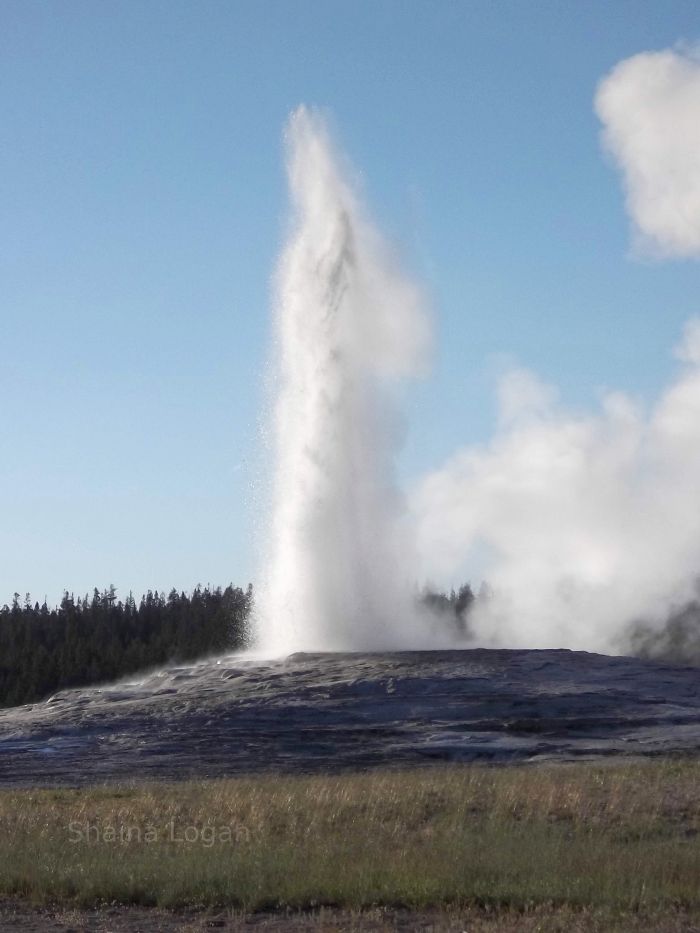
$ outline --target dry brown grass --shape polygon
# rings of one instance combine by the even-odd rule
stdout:
[[[585,765],[498,769],[464,767],[344,776],[243,778],[210,782],[65,790],[0,791],[0,895],[77,904],[111,901],[149,905],[220,904],[251,910],[332,905],[351,910],[383,905],[422,909],[466,905],[523,911],[545,904],[573,910],[700,910],[700,764],[663,762],[618,766]]]

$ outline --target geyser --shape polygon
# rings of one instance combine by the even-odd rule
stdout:
[[[412,552],[399,492],[394,482],[394,457],[401,438],[396,399],[401,381],[418,373],[424,365],[430,332],[424,299],[419,289],[402,274],[394,256],[365,213],[349,171],[336,153],[322,116],[302,106],[291,116],[287,130],[289,183],[294,213],[293,227],[279,264],[275,302],[276,355],[272,435],[272,509],[256,609],[259,649],[275,655],[301,649],[338,650],[419,646],[427,632],[416,616]]]

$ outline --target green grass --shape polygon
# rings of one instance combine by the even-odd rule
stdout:
[[[642,911],[677,908],[700,912],[700,763],[663,762],[618,766],[584,765],[498,769],[462,767],[345,776],[244,778],[209,782],[66,790],[0,791],[0,896],[79,905],[107,902],[161,906],[228,905],[247,910],[336,906],[352,910],[385,904],[418,909],[471,904],[518,911],[546,905],[592,910]]]

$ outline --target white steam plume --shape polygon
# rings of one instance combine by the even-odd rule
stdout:
[[[465,574],[477,558],[493,591],[490,601],[480,603],[472,621],[478,642],[513,647],[567,647],[616,653],[625,650],[627,625],[640,619],[661,625],[673,604],[692,599],[700,567],[700,319],[689,321],[676,355],[683,363],[678,375],[648,412],[622,393],[607,394],[597,415],[575,416],[561,409],[555,392],[526,371],[510,372],[500,385],[501,424],[493,440],[485,447],[464,449],[420,484],[413,501],[425,574],[438,581]]]
[[[623,172],[628,212],[634,224],[636,243],[640,250],[665,256],[700,257],[700,55],[698,51],[664,50],[641,53],[619,63],[600,84],[596,98],[596,112],[604,125],[603,142],[613,155]]]
[[[277,343],[275,404],[273,418],[274,465],[271,524],[257,603],[259,649],[278,654],[300,649],[326,650],[399,647],[419,643],[421,626],[414,618],[412,550],[402,521],[403,505],[394,482],[394,457],[401,434],[394,400],[397,382],[422,370],[431,336],[422,294],[401,274],[385,243],[368,219],[332,145],[325,124],[318,114],[301,107],[292,115],[288,127],[288,176],[295,216],[293,229],[279,265],[275,319]]]

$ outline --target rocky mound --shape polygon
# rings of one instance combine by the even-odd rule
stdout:
[[[0,711],[0,783],[5,785],[76,784],[135,779],[177,779],[220,776],[261,771],[305,772],[410,765],[436,761],[511,762],[697,753],[700,748],[700,674],[695,668],[561,650],[483,650],[372,654],[299,654],[270,662],[244,656],[223,657],[155,672],[137,681],[61,692],[45,702]]]

